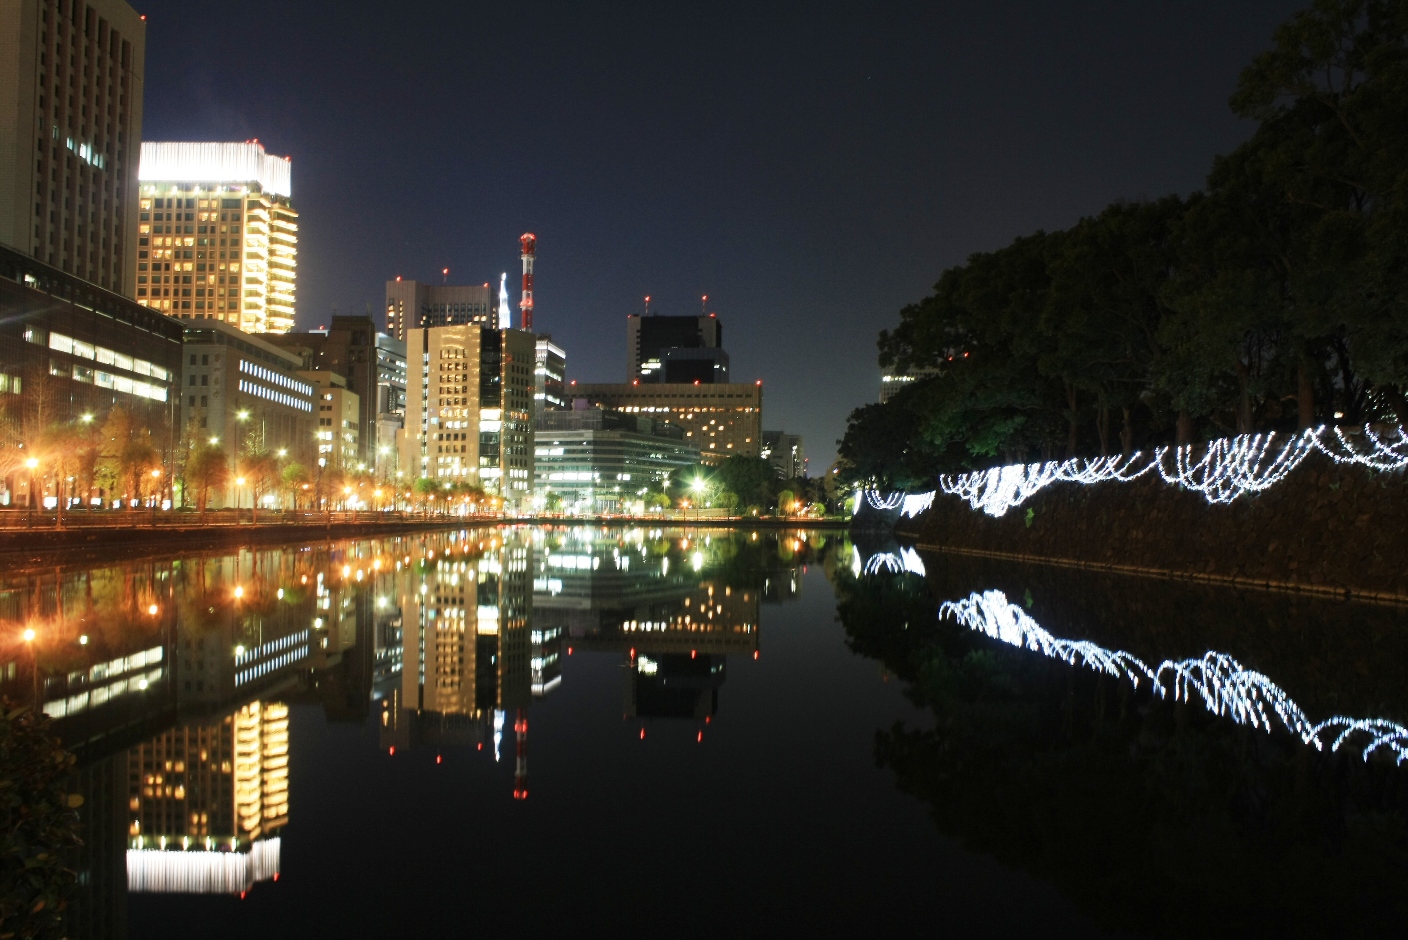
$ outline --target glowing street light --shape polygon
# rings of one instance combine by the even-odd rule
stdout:
[[[148,609],[148,613],[151,615],[156,615],[159,611],[159,606],[156,604],[151,604]]]
[[[26,628],[23,633],[23,638],[25,642],[32,642],[36,637],[36,631],[32,628]]]
[[[247,409],[243,409],[238,411],[236,416],[238,420],[242,421],[246,421],[250,417],[250,413]]]
[[[36,469],[38,465],[38,460],[32,457],[25,460],[25,465],[28,469],[32,471]]]
[[[236,586],[233,593],[235,598],[238,599],[242,598],[244,595],[244,590],[242,586]]]
[[[208,441],[209,445],[213,446],[217,445],[219,441],[219,437],[211,437]]]

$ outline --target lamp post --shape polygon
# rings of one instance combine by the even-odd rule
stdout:
[[[25,460],[25,465],[29,472],[28,502],[29,516],[29,524],[32,525],[33,520],[35,493],[34,495],[35,479],[35,471],[38,466],[38,462],[37,458],[31,457]]]

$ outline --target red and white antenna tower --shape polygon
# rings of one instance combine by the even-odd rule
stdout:
[[[522,294],[520,302],[521,320],[521,329],[528,332],[533,332],[533,268],[536,246],[536,236],[530,233],[526,233],[520,237],[522,266]]]

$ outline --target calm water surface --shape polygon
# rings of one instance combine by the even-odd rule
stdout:
[[[1408,765],[1396,764],[1408,715],[1408,617],[1403,610],[981,562],[816,532],[522,528],[478,530],[7,573],[0,585],[7,640],[0,677],[10,698],[39,698],[79,760],[85,831],[70,937],[420,936],[431,931],[536,936],[598,928],[697,936],[775,931],[945,930],[962,935],[1322,935],[1403,924]],[[32,647],[16,640],[25,625],[37,629]],[[967,602],[939,618],[942,601]]]

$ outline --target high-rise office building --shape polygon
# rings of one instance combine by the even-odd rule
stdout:
[[[399,468],[407,477],[478,483],[489,493],[503,498],[506,509],[523,509],[532,496],[533,447],[532,422],[536,359],[536,337],[519,330],[496,330],[470,324],[417,329],[409,334],[406,420]]]
[[[728,358],[722,347],[722,325],[715,313],[701,316],[629,315],[627,321],[628,381],[679,383],[691,383],[697,380],[704,384],[728,382]]]
[[[544,411],[561,410],[569,407],[566,395],[565,377],[566,365],[566,352],[552,342],[551,334],[539,334],[537,338],[534,395],[534,415]]]
[[[386,282],[386,301],[387,333],[405,342],[411,330],[445,326],[472,324],[493,328],[504,327],[497,312],[495,293],[487,283],[482,285],[434,285],[399,278]]]
[[[806,476],[806,459],[802,437],[782,431],[773,431],[763,430],[762,435],[762,448],[759,456],[769,461],[780,478],[785,479],[802,478]]]
[[[358,449],[357,462],[376,469],[378,475],[390,475],[395,468],[395,432],[400,429],[405,411],[407,363],[405,343],[377,330],[372,315],[333,316],[329,328],[299,333],[265,334],[261,338],[301,357],[306,369],[335,373],[345,378],[346,388],[358,396],[360,410],[357,426]]]
[[[285,333],[292,329],[295,311],[298,214],[291,205],[291,159],[267,154],[258,140],[238,143],[145,142],[141,149],[138,248],[134,275],[137,301],[171,316],[196,320],[218,320],[248,333]]]
[[[929,367],[911,369],[903,372],[897,371],[883,373],[881,378],[880,403],[885,403],[900,391],[909,385],[917,381],[941,374],[941,370]]]
[[[145,23],[128,4],[119,0],[8,0],[0,5],[0,243],[106,289],[131,298],[137,252],[137,161],[142,122]]]
[[[697,465],[701,459],[698,447],[686,443],[682,428],[641,415],[584,407],[580,409],[542,412],[535,423],[535,457],[536,495],[545,502],[550,494],[557,494],[567,512],[586,514],[645,511],[644,498],[650,492],[657,493],[673,472]]]

